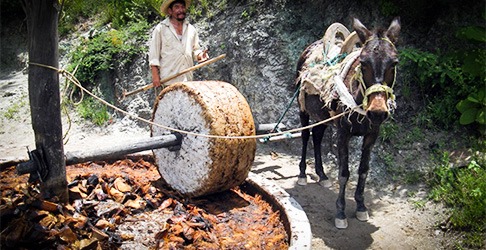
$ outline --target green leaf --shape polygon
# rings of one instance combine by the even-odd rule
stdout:
[[[480,101],[476,98],[476,96],[472,94],[468,96],[467,99],[469,102],[474,103],[478,103],[479,105]]]
[[[462,114],[459,121],[461,125],[467,125],[472,123],[476,120],[477,112],[479,110],[475,109],[469,109],[462,113]]]
[[[483,109],[479,110],[478,114],[477,112],[476,122],[478,122],[480,124],[486,124],[486,113],[484,109],[483,107]]]
[[[467,110],[476,109],[477,109],[477,104],[466,99],[467,100],[462,100],[458,103],[456,105],[456,109],[461,113],[463,113],[467,111]]]
[[[480,90],[479,90],[477,94],[476,92],[476,98],[484,105],[482,106],[486,106],[486,92],[484,88]]]
[[[477,26],[470,26],[459,30],[456,35],[460,38],[464,38],[464,39],[476,41],[481,42],[486,42],[486,32],[485,28]]]
[[[484,76],[486,71],[485,67],[484,62],[486,59],[486,50],[482,49],[477,49],[473,50],[469,53],[463,53],[463,59],[462,70],[466,73],[470,74],[473,76],[478,76],[476,77]]]

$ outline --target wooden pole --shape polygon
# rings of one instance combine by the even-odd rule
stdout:
[[[114,146],[102,148],[98,148],[94,150],[86,151],[75,151],[66,153],[66,165],[70,165],[80,163],[91,161],[101,161],[122,159],[124,157],[129,154],[160,148],[176,147],[181,145],[182,136],[179,133],[167,135],[147,138],[123,144],[114,143]]]
[[[47,166],[48,172],[47,176],[41,181],[40,185],[41,193],[44,199],[50,199],[56,197],[62,202],[68,202],[68,195],[62,136],[62,128],[60,103],[59,77],[58,72],[48,68],[30,65],[28,75],[28,85],[32,124],[34,132],[36,148],[40,155],[41,160]],[[35,63],[47,65],[58,68],[58,0],[22,0],[27,19],[28,39],[29,61]]]
[[[181,144],[182,138],[178,132],[170,135],[159,136],[134,140],[130,142],[121,142],[113,141],[111,147],[97,148],[94,150],[82,150],[67,152],[65,153],[66,165],[70,165],[90,161],[94,161],[115,160],[122,159],[130,154],[153,149],[164,148],[172,148],[174,149]],[[13,165],[17,165],[17,174],[22,175],[22,174],[33,173],[37,170],[35,164],[37,163],[31,161],[27,158],[18,158],[8,161],[0,161],[0,170]],[[273,123],[269,124],[256,124],[256,134],[263,134],[274,129],[277,123]],[[284,129],[286,125],[280,124],[278,128]],[[270,139],[270,141],[274,141],[276,139]]]
[[[175,134],[145,138],[125,143],[113,142],[113,146],[109,146],[102,148],[97,148],[93,150],[89,150],[66,152],[66,165],[70,165],[80,163],[91,161],[97,161],[116,160],[121,159],[129,154],[155,149],[176,147],[181,145],[182,139],[182,135],[178,133],[173,133]],[[257,134],[261,134],[274,128],[277,124],[274,123],[270,124],[260,124],[256,126],[256,130]],[[280,125],[279,128],[285,128],[285,125]],[[21,173],[26,173],[29,171],[24,171]]]
[[[222,59],[227,55],[223,54],[219,56],[193,66],[179,72],[171,76],[161,79],[160,83],[162,84],[182,75],[200,68],[209,64],[213,63]],[[132,91],[123,93],[122,99],[126,97],[149,89],[154,87],[153,84],[149,84],[142,87]]]

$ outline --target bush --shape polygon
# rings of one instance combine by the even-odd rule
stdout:
[[[60,15],[59,29],[61,35],[70,32],[75,31],[75,25],[84,19],[96,16],[97,24],[99,26],[110,23],[115,28],[120,28],[131,22],[138,22],[144,20],[150,22],[156,18],[160,14],[159,10],[162,0],[110,0],[106,1],[90,0],[72,0],[70,1],[63,1],[62,11]]]
[[[431,121],[428,125],[432,127],[437,126],[448,129],[455,124],[459,124],[461,114],[456,110],[456,105],[462,100],[466,100],[470,94],[475,93],[483,89],[486,83],[486,70],[484,64],[486,60],[486,49],[483,48],[486,41],[486,30],[481,27],[471,27],[460,29],[457,33],[457,37],[466,40],[469,46],[446,53],[439,50],[433,53],[411,48],[400,50],[400,56],[402,60],[402,65],[407,67],[410,72],[415,72],[414,78],[409,80],[415,84],[415,92],[423,94],[424,103],[426,107],[427,119]],[[463,114],[465,109],[459,109]]]
[[[460,101],[456,106],[457,110],[461,113],[460,119],[459,121],[461,125],[467,125],[477,123],[478,125],[478,129],[482,135],[486,135],[486,94],[484,89],[480,89],[478,93],[472,93],[465,99]]]
[[[95,124],[100,126],[106,123],[110,118],[110,114],[109,114],[106,106],[97,101],[96,101],[91,97],[86,97],[88,98],[84,98],[82,102],[77,106],[77,111],[80,115],[82,118],[90,120]]]
[[[60,29],[69,33],[77,23],[89,17],[96,21],[95,25],[90,29],[89,37],[82,37],[81,42],[70,54],[70,64],[65,68],[70,72],[75,72],[75,76],[83,86],[89,90],[98,89],[106,89],[105,82],[96,83],[102,79],[115,68],[123,68],[135,59],[135,57],[146,53],[146,46],[139,46],[146,43],[149,37],[150,21],[157,15],[161,0],[113,0],[105,1],[83,0],[62,1],[65,3],[61,16]],[[109,117],[106,112],[106,108],[102,109],[93,103],[92,99],[86,99],[77,111],[83,112],[82,116],[101,126]],[[99,93],[103,96],[111,96],[111,93]]]
[[[108,31],[101,31],[89,40],[85,40],[71,53],[71,65],[68,66],[68,70],[72,73],[77,66],[76,76],[83,85],[94,84],[96,77],[99,72],[111,70],[115,67],[122,67],[133,60],[134,56],[145,53],[146,47],[139,44],[146,42],[148,38],[147,30],[149,29],[149,23],[142,21],[135,23],[130,23],[124,28],[120,30],[112,29]]]
[[[462,231],[465,235],[467,240],[463,242],[464,247],[468,247],[479,248],[484,247],[482,240],[486,231],[486,168],[483,162],[472,160],[467,167],[460,168],[452,167],[449,163],[449,154],[443,154],[442,162],[434,171],[434,176],[430,182],[432,189],[430,193],[430,198],[444,203],[450,208],[451,215],[449,220],[451,229]]]
[[[122,29],[118,30],[113,29],[106,31],[101,31],[89,40],[85,40],[71,53],[71,64],[66,68],[70,72],[75,72],[76,77],[83,86],[88,89],[92,89],[101,84],[96,82],[103,72],[108,72],[116,68],[122,68],[133,60],[138,55],[145,53],[146,47],[139,45],[145,43],[148,38],[149,23],[142,21],[135,23],[130,23]],[[96,124],[101,125],[110,118],[105,108],[99,108],[101,104],[93,105],[94,100],[83,101],[84,106],[77,109],[83,117],[91,120]],[[110,95],[107,93],[101,93],[101,96]]]

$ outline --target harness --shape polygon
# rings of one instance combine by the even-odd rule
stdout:
[[[396,79],[396,70],[395,68],[393,82],[383,82],[367,87],[363,78],[361,63],[353,68],[361,53],[362,48],[358,48],[354,45],[360,41],[357,35],[354,31],[346,37],[344,43],[326,43],[321,46],[314,45],[307,54],[307,57],[303,64],[296,82],[300,83],[298,100],[302,111],[307,110],[305,99],[305,95],[318,95],[326,108],[336,112],[336,107],[334,103],[338,101],[340,106],[346,111],[351,110],[365,116],[370,104],[370,96],[375,93],[382,92],[386,94],[388,112],[393,112],[396,108],[395,96],[393,89]],[[360,92],[363,97],[362,104],[358,105],[355,100],[352,93],[356,91],[352,86],[347,86],[344,82],[351,70],[353,70],[351,77],[352,81],[356,81]],[[363,47],[372,41],[381,40],[385,41],[395,48],[395,44],[387,38],[380,38],[374,37],[364,42]],[[331,38],[335,35],[331,33]],[[330,28],[326,32],[326,36]]]
[[[387,104],[390,111],[393,111],[396,107],[395,96],[393,92],[393,88],[395,84],[396,78],[397,69],[395,67],[394,78],[390,88],[386,82],[379,84],[375,84],[367,88],[364,82],[363,75],[361,69],[361,63],[356,67],[353,79],[359,81],[360,90],[364,98],[363,101],[363,107],[365,111],[368,107],[369,96],[374,93],[385,92],[387,99]],[[365,47],[368,42],[375,40],[382,40],[387,42],[392,45],[393,49],[396,46],[388,38],[384,37],[382,38],[371,38],[367,40],[364,44]]]
[[[396,77],[396,69],[395,67],[394,78],[390,88],[386,82],[384,82],[381,84],[375,84],[367,88],[364,81],[361,69],[361,63],[356,68],[353,77],[354,80],[358,81],[361,92],[364,98],[363,101],[363,108],[365,111],[368,107],[369,96],[374,93],[385,92],[388,102],[388,107],[392,112],[396,107],[395,96],[393,92],[393,88],[395,83]]]

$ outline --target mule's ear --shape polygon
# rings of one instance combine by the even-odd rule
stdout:
[[[386,33],[386,35],[394,44],[398,40],[398,36],[401,28],[400,22],[400,18],[398,17],[396,17],[392,22],[389,27]]]
[[[355,30],[359,37],[362,44],[364,44],[369,38],[372,34],[372,32],[367,29],[357,18],[353,18],[353,29]]]

